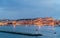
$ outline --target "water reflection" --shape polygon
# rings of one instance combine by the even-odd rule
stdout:
[[[27,34],[27,33],[32,34],[36,34],[37,31],[38,33],[38,34],[42,34],[44,36],[38,36],[38,38],[40,37],[44,38],[45,37],[54,38],[60,35],[60,32],[59,34],[60,31],[59,31],[60,27],[55,27],[53,31],[53,27],[51,26],[44,26],[40,28],[39,28],[35,26],[26,26],[28,27],[24,26],[16,26],[14,29],[12,25],[11,26],[0,26],[0,31],[1,29],[0,33],[6,32],[5,33],[3,34],[7,34],[6,35],[10,33],[13,35],[11,36],[15,36],[15,35],[20,33],[21,34],[21,32]],[[20,37],[23,36],[25,35],[21,35],[20,36]],[[39,30],[36,31],[37,28]],[[56,34],[53,33],[56,32]],[[34,36],[30,37],[32,38]],[[7,32],[5,31],[9,31]],[[13,34],[13,32],[14,32],[14,33]],[[16,33],[17,32],[19,33]],[[18,35],[18,36],[19,36],[20,35]],[[16,37],[17,37],[17,36],[16,35]]]

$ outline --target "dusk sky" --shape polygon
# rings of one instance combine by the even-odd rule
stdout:
[[[0,0],[0,18],[13,19],[26,18],[30,18],[43,17],[50,17],[59,18],[60,20],[60,0]]]

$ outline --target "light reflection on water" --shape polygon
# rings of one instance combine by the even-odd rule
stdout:
[[[53,27],[49,26],[44,26],[39,29],[38,27],[34,26],[26,26],[28,27],[24,26],[16,26],[15,28],[12,26],[0,26],[0,30],[10,31],[21,32],[28,33],[32,33],[33,34],[37,32],[41,34],[43,34],[43,36],[30,36],[20,35],[14,34],[4,33],[0,32],[0,37],[3,38],[14,38],[12,37],[16,38],[20,38],[18,37],[25,38],[58,38],[56,37],[60,38],[60,27],[55,27],[55,30],[53,30]],[[38,29],[38,31],[35,30]],[[53,33],[56,32],[56,34]]]

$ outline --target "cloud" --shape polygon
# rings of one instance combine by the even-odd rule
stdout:
[[[4,6],[2,3],[2,7],[0,2],[0,16],[2,17],[6,17],[7,19],[7,17],[11,18],[13,16],[15,18],[24,18],[27,17],[25,18],[34,17],[39,17],[52,16],[53,17],[58,16],[56,17],[60,16],[59,14],[60,10],[60,4],[59,0],[10,0],[8,1],[6,0],[6,2]]]

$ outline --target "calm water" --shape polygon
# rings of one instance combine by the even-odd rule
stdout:
[[[45,26],[40,28],[40,30],[38,27],[34,26],[16,26],[15,28],[12,26],[0,26],[0,30],[8,31],[12,31],[13,33],[13,31],[18,32],[31,33],[33,34],[37,32],[41,34],[43,34],[43,36],[33,36],[21,35],[16,34],[4,33],[0,32],[0,38],[60,38],[60,27],[55,27],[53,31],[53,27],[49,26]],[[38,31],[35,30],[38,29]],[[56,32],[56,34],[53,33]]]

